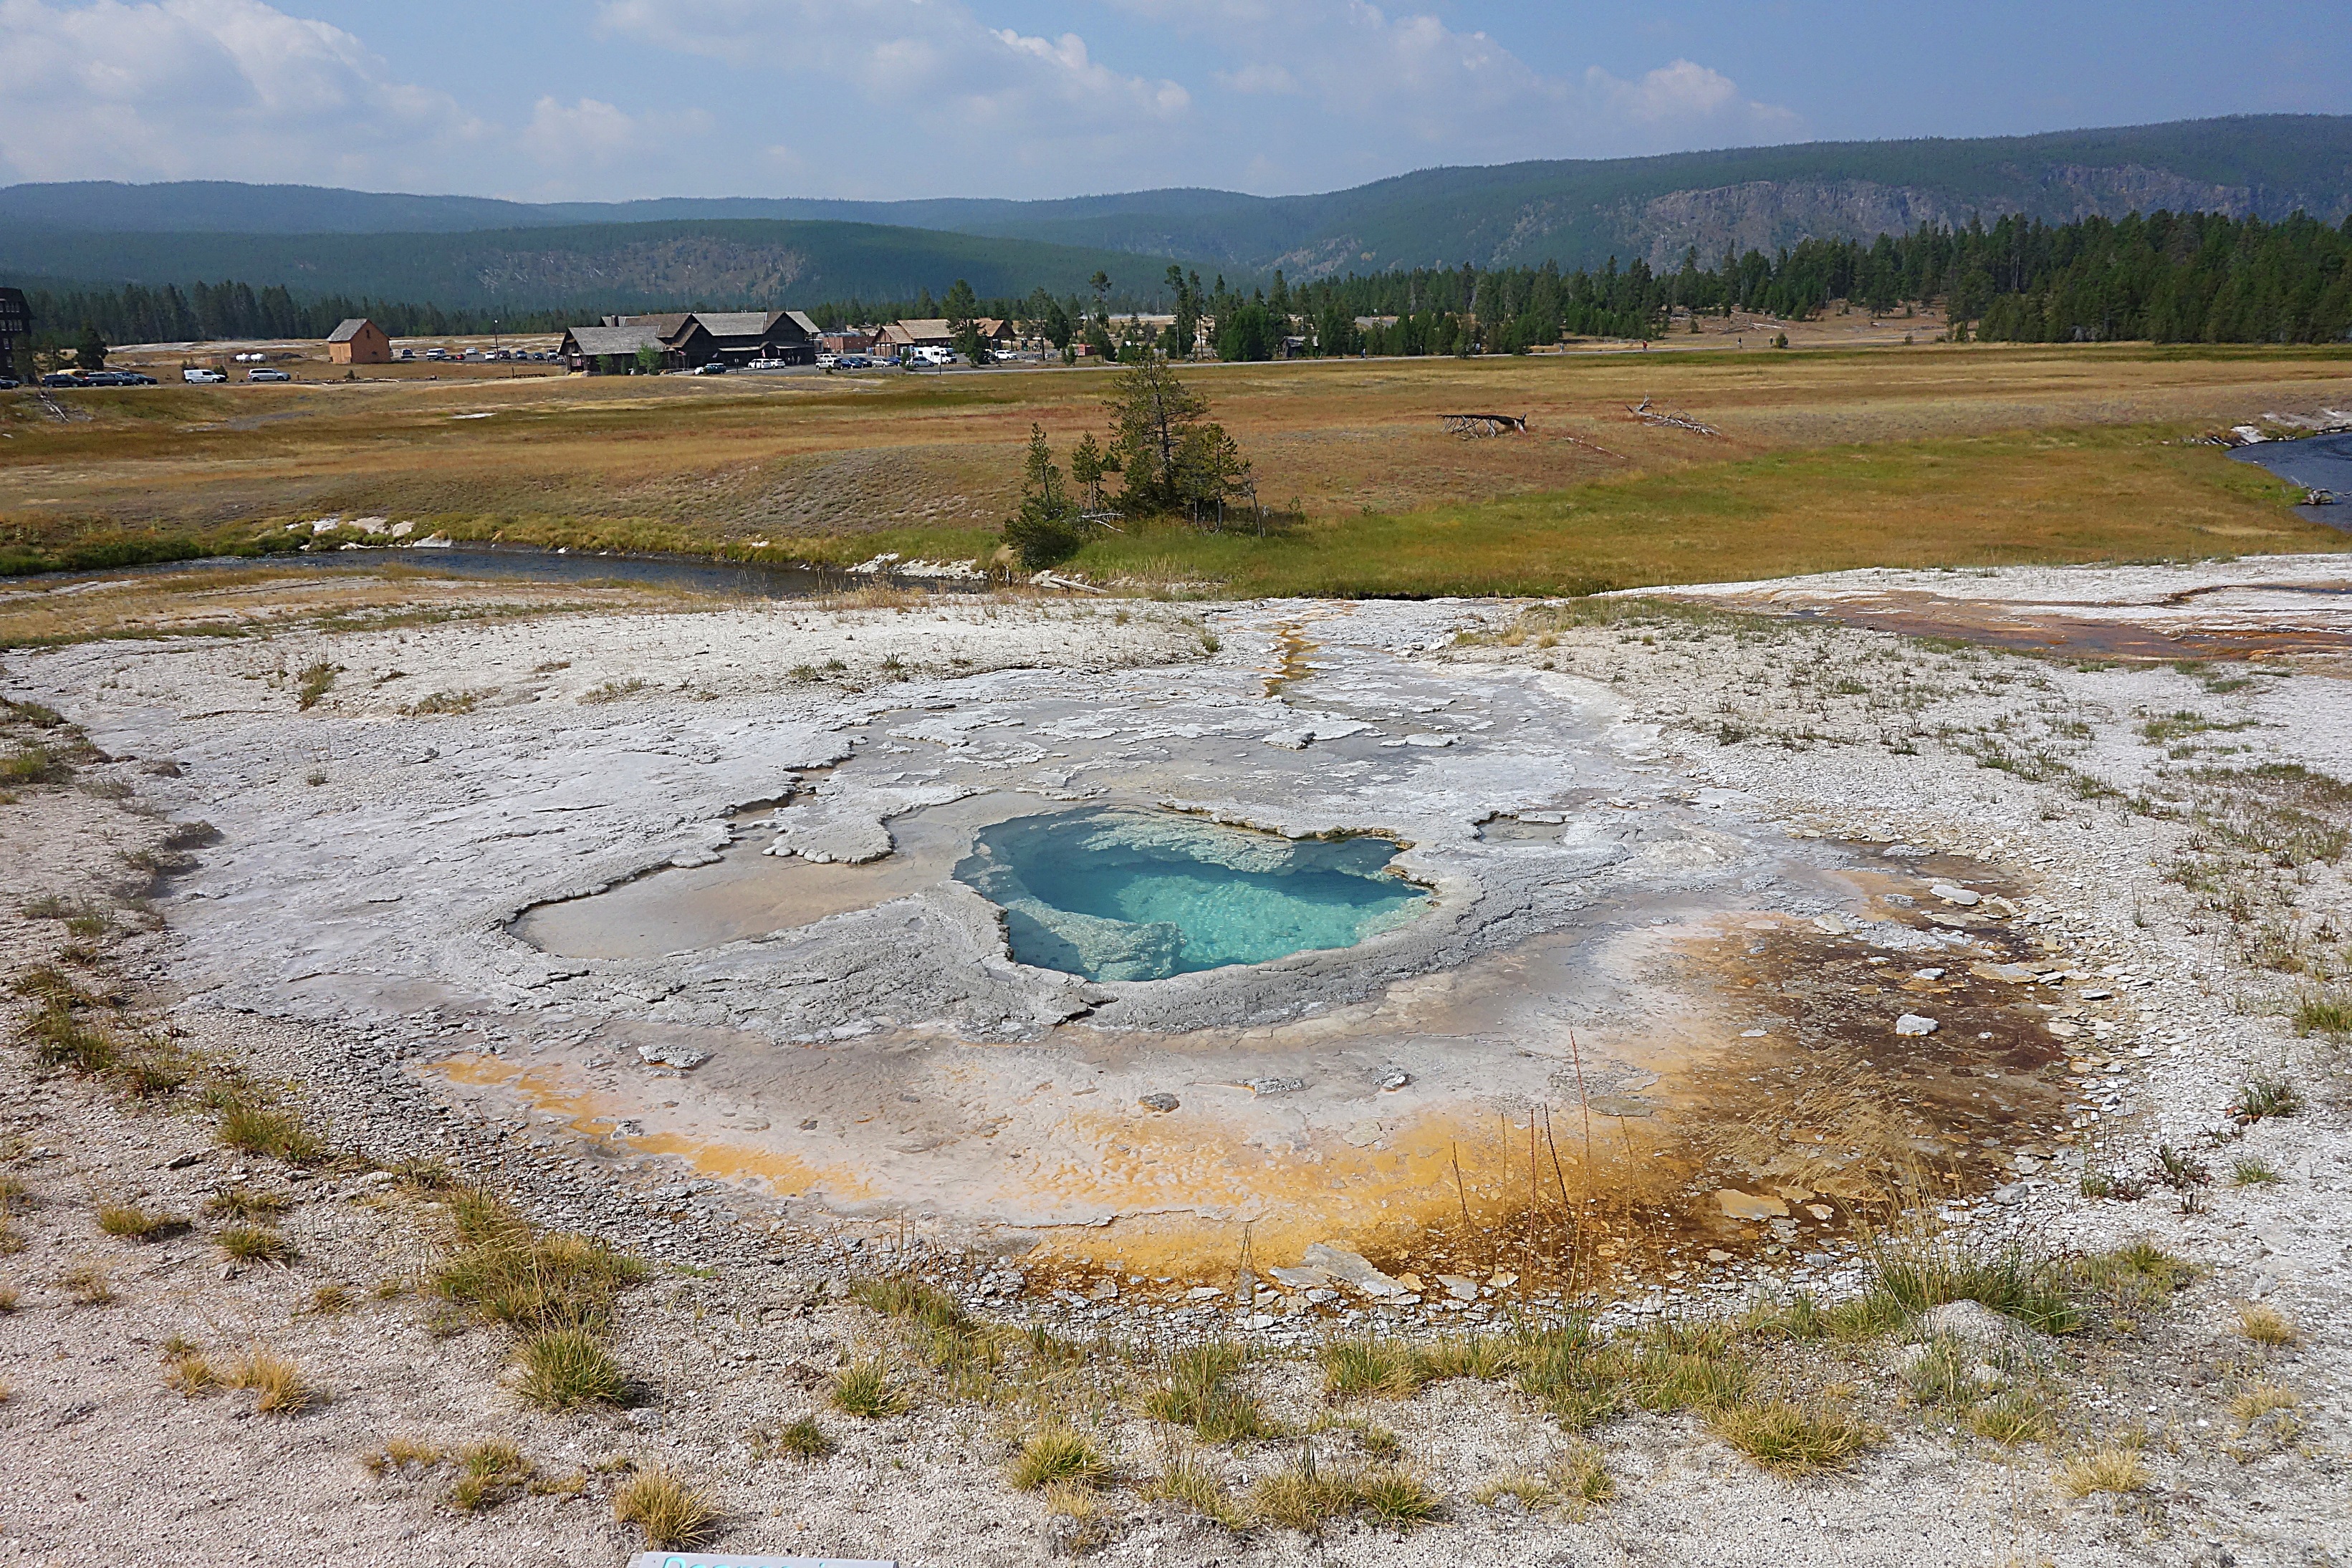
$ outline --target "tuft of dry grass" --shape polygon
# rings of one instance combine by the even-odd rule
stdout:
[[[618,1522],[637,1524],[649,1549],[673,1550],[691,1546],[705,1536],[719,1516],[708,1491],[690,1485],[665,1467],[639,1472],[614,1496],[614,1516]]]
[[[257,1414],[291,1416],[323,1402],[321,1393],[307,1380],[291,1360],[257,1348],[238,1361],[223,1380],[227,1387],[253,1392],[256,1396],[254,1407]]]
[[[469,1445],[458,1454],[460,1475],[448,1494],[449,1505],[462,1511],[484,1511],[511,1499],[530,1478],[533,1467],[514,1442],[494,1438]]]
[[[215,1240],[225,1255],[238,1262],[289,1262],[297,1255],[292,1244],[278,1230],[265,1226],[240,1224],[226,1227],[216,1234]]]
[[[107,1235],[125,1239],[150,1240],[186,1228],[186,1221],[175,1216],[151,1212],[132,1204],[108,1204],[100,1207],[96,1213],[100,1228]]]
[[[2273,1308],[2262,1303],[2245,1302],[2237,1308],[2237,1332],[2247,1340],[2268,1348],[2281,1348],[2295,1343],[2301,1335],[2292,1321]]]
[[[1144,1413],[1156,1419],[1191,1427],[1203,1442],[1234,1443],[1276,1435],[1280,1428],[1265,1417],[1257,1401],[1247,1393],[1229,1387],[1226,1381],[1246,1362],[1246,1352],[1230,1342],[1213,1341],[1174,1351],[1163,1366],[1160,1377],[1141,1401]]]
[[[2054,1479],[2058,1489],[2067,1497],[2079,1500],[2097,1493],[2129,1494],[2145,1490],[2152,1478],[2141,1453],[2135,1448],[2118,1445],[2101,1448],[2069,1459],[2060,1468]]]
[[[2013,1390],[1968,1411],[1964,1423],[1977,1436],[2006,1447],[2047,1440],[2054,1426],[2044,1404],[2027,1394]]]
[[[2232,1399],[2229,1408],[2233,1417],[2249,1426],[2275,1412],[2299,1408],[2303,1402],[2299,1395],[2286,1385],[2273,1381],[2259,1381],[2242,1389]]]
[[[1007,1479],[1017,1490],[1034,1491],[1051,1485],[1097,1486],[1110,1472],[1109,1463],[1092,1441],[1066,1426],[1053,1423],[1029,1434],[1007,1469]]]
[[[813,1416],[802,1416],[778,1429],[774,1445],[779,1452],[808,1462],[829,1458],[838,1447],[834,1439],[824,1432]]]
[[[77,1265],[59,1276],[58,1283],[77,1302],[86,1305],[107,1305],[117,1300],[108,1271],[95,1265]]]
[[[1338,1470],[1316,1468],[1309,1454],[1259,1479],[1249,1493],[1252,1514],[1264,1522],[1317,1536],[1332,1521],[1349,1513],[1357,1501],[1347,1475]]]
[[[1421,1385],[1420,1370],[1412,1347],[1402,1341],[1361,1337],[1334,1342],[1323,1346],[1318,1356],[1324,1372],[1324,1393],[1334,1398],[1410,1397]]]
[[[829,1397],[833,1406],[845,1414],[869,1420],[903,1414],[912,1405],[908,1392],[892,1379],[887,1362],[879,1355],[852,1362],[836,1375]]]
[[[208,1197],[203,1210],[206,1218],[216,1219],[226,1218],[250,1222],[268,1220],[290,1209],[293,1201],[288,1195],[239,1186],[220,1191]]]
[[[1169,1458],[1160,1474],[1139,1489],[1139,1496],[1145,1500],[1174,1502],[1229,1531],[1238,1531],[1247,1527],[1248,1515],[1225,1482],[1198,1456],[1181,1452]]]
[[[222,1385],[223,1380],[199,1347],[176,1336],[164,1346],[164,1383],[185,1398],[198,1397],[210,1393]]]
[[[297,1166],[313,1164],[324,1155],[324,1145],[294,1112],[244,1101],[228,1104],[221,1113],[216,1126],[216,1137],[225,1147],[245,1154],[271,1158]]]
[[[1844,1413],[1807,1407],[1782,1397],[1765,1401],[1730,1404],[1709,1410],[1705,1417],[1711,1431],[1760,1466],[1782,1474],[1798,1474],[1841,1467],[1855,1455],[1883,1440],[1883,1434],[1872,1426]]]
[[[373,1474],[381,1477],[394,1473],[414,1478],[439,1464],[443,1457],[443,1449],[425,1439],[399,1436],[386,1440],[379,1449],[362,1456],[362,1462]]]
[[[523,1374],[518,1390],[530,1402],[551,1411],[564,1411],[593,1404],[625,1404],[631,1393],[631,1383],[615,1358],[586,1330],[573,1328],[541,1331],[523,1340],[516,1357]]]
[[[468,1189],[453,1194],[449,1209],[460,1246],[431,1277],[429,1289],[447,1301],[470,1308],[485,1320],[504,1322],[526,1333],[576,1328],[598,1333],[608,1325],[619,1291],[646,1278],[646,1265],[585,1237],[541,1234],[488,1192]]]

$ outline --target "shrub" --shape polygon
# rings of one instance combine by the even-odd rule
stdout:
[[[1032,1492],[1052,1484],[1097,1485],[1110,1472],[1108,1463],[1091,1441],[1066,1427],[1052,1424],[1028,1436],[1007,1469],[1008,1479],[1016,1490]]]
[[[525,1399],[548,1410],[564,1411],[590,1404],[623,1404],[630,1392],[630,1383],[614,1357],[585,1330],[572,1328],[543,1331],[526,1338],[516,1354],[523,1375],[518,1389]]]
[[[706,1535],[719,1515],[707,1492],[688,1484],[665,1467],[637,1474],[614,1496],[614,1516],[618,1522],[637,1524],[649,1549],[672,1550],[691,1546]]]

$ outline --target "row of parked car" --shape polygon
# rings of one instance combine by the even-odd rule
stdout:
[[[52,372],[40,377],[38,384],[44,388],[70,388],[152,386],[158,384],[155,379],[138,372],[117,370],[102,370],[91,372],[68,371]]]

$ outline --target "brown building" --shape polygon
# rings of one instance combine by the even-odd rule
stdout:
[[[350,319],[341,322],[329,338],[328,347],[331,361],[337,364],[388,364],[394,362],[390,339],[383,330],[366,319]]]

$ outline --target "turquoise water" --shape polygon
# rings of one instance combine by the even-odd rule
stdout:
[[[1100,809],[1015,820],[983,830],[955,875],[1004,909],[1012,955],[1021,962],[1099,979],[1143,979],[1271,960],[1299,951],[1346,947],[1414,918],[1432,904],[1427,893],[1387,869],[1397,846],[1376,838],[1297,841],[1161,812]]]

